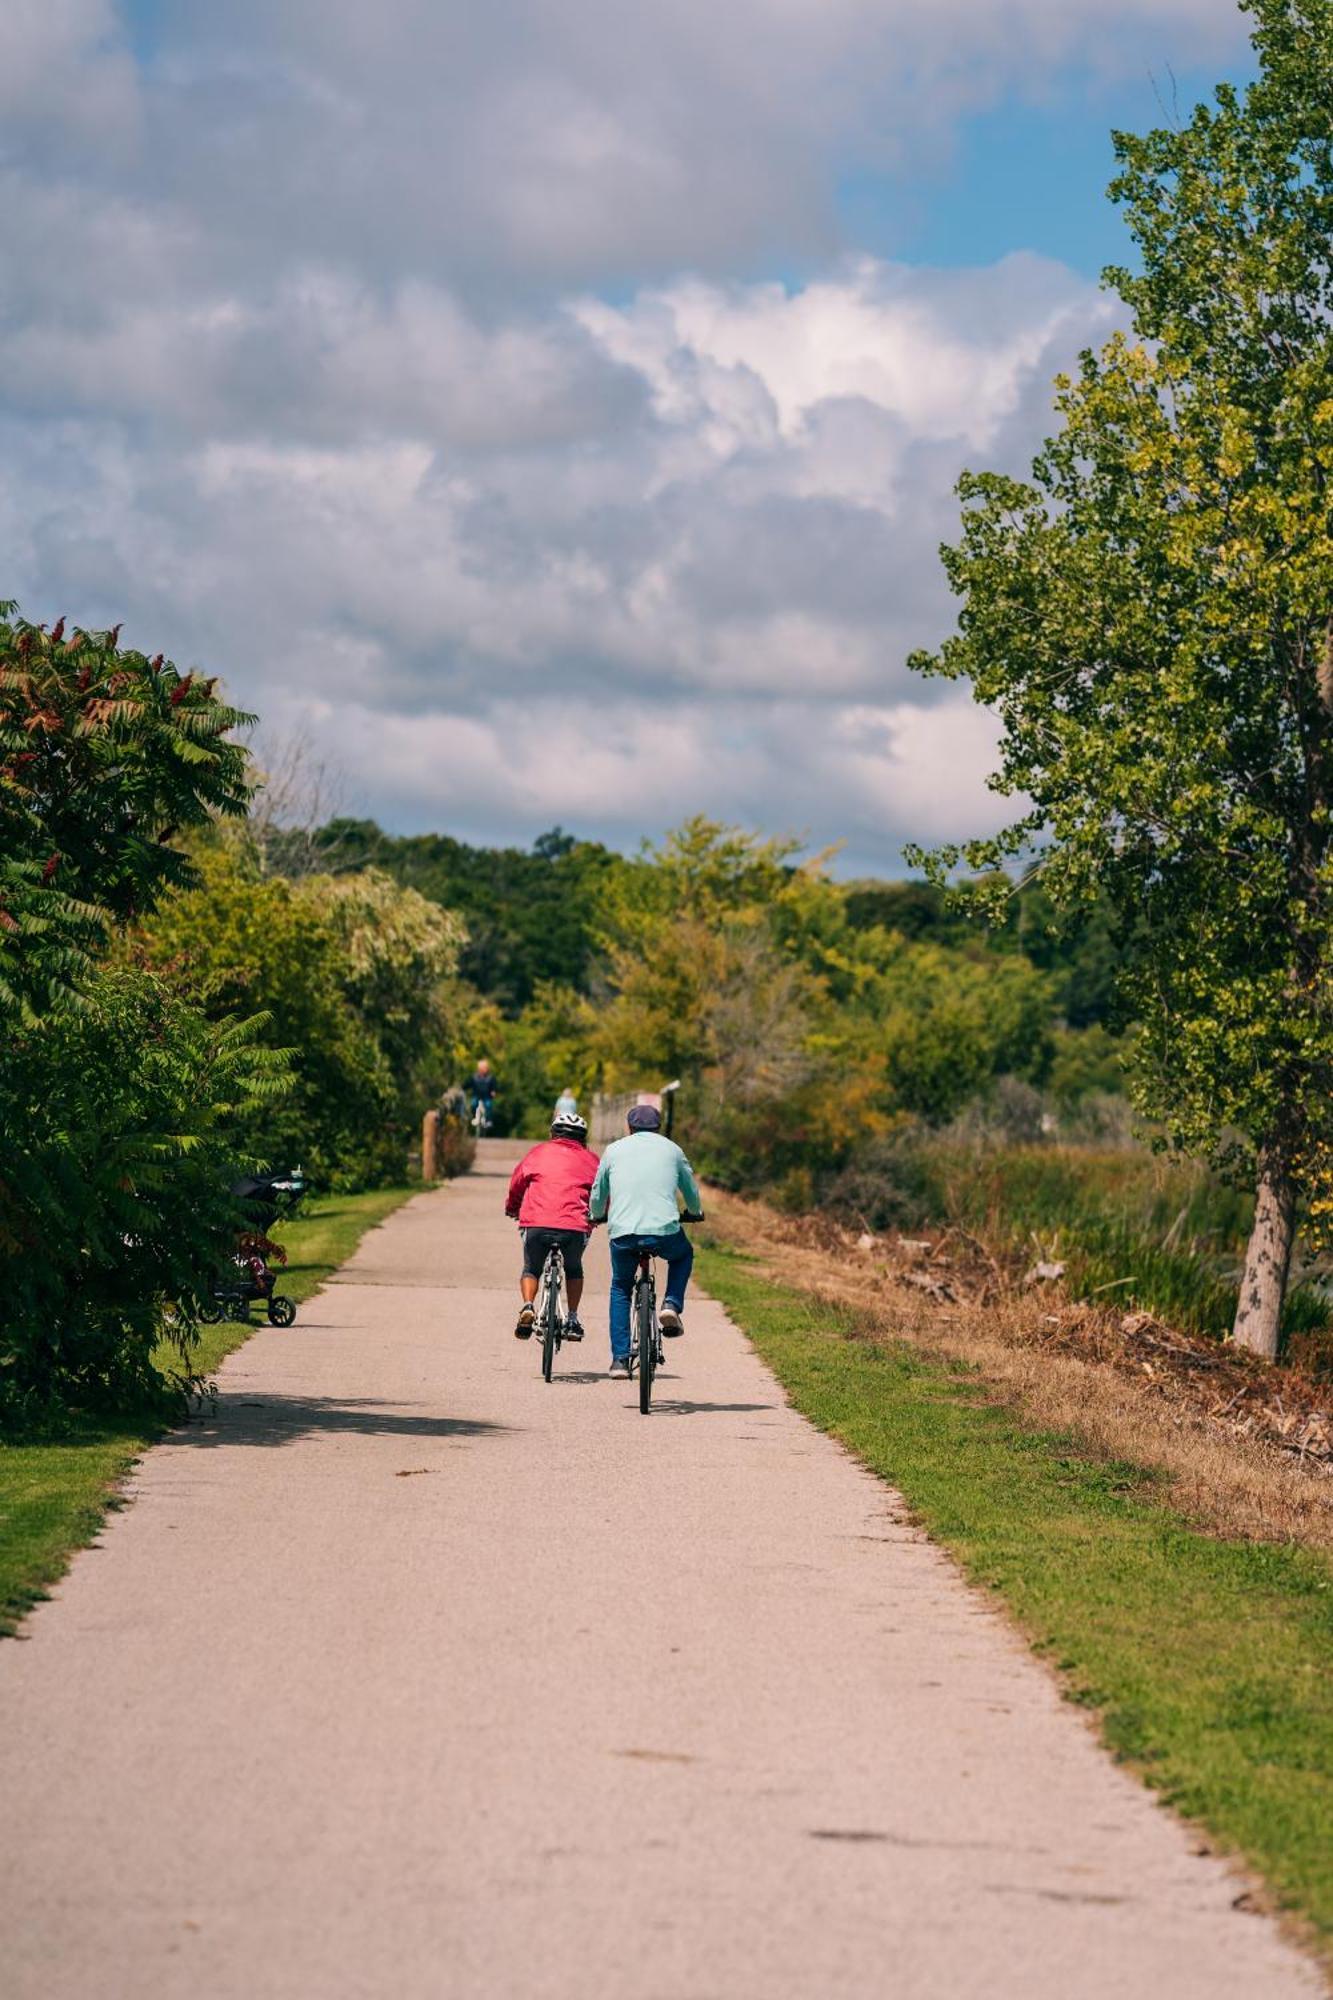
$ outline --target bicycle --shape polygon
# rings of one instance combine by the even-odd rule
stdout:
[[[638,1268],[631,1299],[631,1337],[629,1368],[631,1379],[637,1373],[639,1381],[639,1409],[642,1414],[650,1413],[653,1381],[664,1360],[663,1339],[657,1305],[656,1288],[653,1267],[655,1253],[645,1248],[638,1251]],[[682,1222],[696,1223],[704,1220],[702,1213],[685,1212]]]
[[[493,1122],[489,1105],[485,1099],[477,1098],[470,1121],[475,1137],[479,1139],[488,1136],[491,1131]]]
[[[552,1379],[553,1363],[562,1341],[564,1318],[561,1307],[565,1283],[564,1260],[559,1246],[553,1244],[548,1251],[543,1268],[539,1287],[536,1321],[541,1331],[542,1376],[548,1384]]]
[[[631,1340],[629,1358],[629,1377],[639,1376],[639,1412],[646,1414],[650,1412],[653,1381],[663,1359],[662,1338],[658,1316],[652,1251],[643,1249],[638,1252],[638,1267],[631,1300]]]

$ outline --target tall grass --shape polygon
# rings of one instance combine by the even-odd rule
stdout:
[[[1211,1338],[1226,1335],[1234,1315],[1237,1283],[1253,1212],[1252,1200],[1198,1163],[1167,1160],[1138,1147],[967,1144],[954,1139],[917,1133],[896,1135],[865,1156],[829,1189],[830,1204],[873,1228],[956,1225],[997,1247],[1063,1265],[1072,1295],[1150,1311],[1185,1330]],[[1322,1329],[1333,1323],[1333,1303],[1307,1281],[1292,1287],[1283,1321],[1286,1334]]]

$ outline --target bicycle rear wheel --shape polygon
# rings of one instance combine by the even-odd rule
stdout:
[[[638,1340],[639,1384],[639,1406],[641,1414],[649,1414],[656,1366],[656,1335],[651,1284],[644,1278],[637,1287],[635,1297],[636,1327]]]
[[[545,1294],[542,1321],[542,1372],[544,1380],[549,1383],[552,1378],[553,1362],[559,1343],[559,1313],[560,1293],[559,1274],[553,1253],[548,1259],[544,1275]]]

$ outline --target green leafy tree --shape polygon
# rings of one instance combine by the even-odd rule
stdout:
[[[988,961],[923,943],[891,950],[865,1002],[885,1054],[887,1091],[893,1107],[936,1123],[946,1121],[1002,1074],[1040,1080],[1051,1054],[1049,983],[1019,954],[1005,954]]]
[[[339,819],[316,831],[313,848],[324,847],[339,875],[370,865],[457,915],[467,930],[459,961],[460,976],[513,1018],[530,1003],[541,984],[585,986],[592,972],[606,886],[629,864],[596,843],[575,840],[557,828],[539,838],[531,851],[474,847],[445,835],[396,837],[385,834],[374,822]],[[282,850],[274,849],[274,866],[282,868]]]
[[[212,683],[118,646],[118,634],[38,627],[0,606],[0,1419],[7,1427],[55,1406],[121,1403],[162,1390],[150,1356],[165,1329],[187,1359],[194,1332],[188,1301],[229,1253],[239,1218],[228,1187],[255,1160],[242,1136],[248,1123],[282,1096],[284,1063],[258,1046],[253,1028],[209,1021],[175,989],[127,955],[107,963],[106,947],[128,918],[150,912],[163,891],[192,879],[192,865],[177,836],[222,814],[241,814],[248,798],[245,755],[228,734],[244,717],[215,698]]]
[[[161,1395],[163,1382],[151,1363],[162,1333],[173,1336],[186,1370],[193,1341],[192,1299],[229,1255],[242,1217],[227,1191],[256,1161],[240,1134],[270,1113],[286,1089],[285,1062],[258,1042],[257,1024],[212,1023],[165,979],[128,962],[94,969],[82,980],[77,1003],[12,1029],[0,1046],[0,1428],[62,1406],[122,1407]]]
[[[13,603],[0,603],[0,1009],[32,1017],[60,1000],[114,924],[150,908],[165,888],[188,880],[190,865],[175,836],[215,816],[244,813],[248,795],[246,754],[228,733],[249,719],[216,698],[213,682],[119,646],[118,633],[75,630],[66,638],[63,619],[49,630],[19,618]]]
[[[260,876],[246,842],[214,841],[198,852],[193,886],[169,896],[141,930],[139,944],[157,966],[171,970],[214,1021],[263,1014],[266,1038],[291,1053],[293,1088],[284,1103],[257,1114],[249,1132],[253,1147],[283,1165],[302,1164],[326,1185],[362,1186],[403,1174],[412,1131],[447,1079],[453,976],[464,934],[457,918],[375,869],[335,878]]]
[[[460,954],[468,938],[459,916],[398,883],[377,867],[342,876],[309,878],[298,887],[298,899],[315,904],[327,922],[340,948],[339,982],[346,999],[377,1040],[393,1079],[403,1125],[415,1126],[424,1103],[447,1081],[446,1041],[455,998],[454,988]]]
[[[182,986],[213,1021],[263,1015],[266,1037],[292,1055],[293,1088],[281,1105],[256,1111],[246,1131],[255,1153],[286,1169],[302,1164],[318,1181],[335,1186],[367,1185],[401,1170],[402,1134],[396,1127],[396,1096],[391,1068],[375,1035],[346,997],[346,950],[319,898],[280,878],[258,879],[233,848],[219,845],[199,854],[194,886],[167,897],[137,941],[152,963]]]
[[[1255,0],[1259,79],[1244,94],[1223,87],[1180,128],[1116,138],[1120,172],[1111,192],[1125,207],[1141,267],[1107,274],[1134,312],[1136,338],[1118,337],[1058,387],[1063,429],[1042,451],[1027,482],[985,473],[965,477],[963,538],[944,558],[962,607],[958,634],[923,670],[967,677],[1004,724],[999,789],[1032,802],[1008,835],[963,850],[976,869],[1045,842],[1041,882],[1056,904],[1091,907],[1103,895],[1117,914],[1126,953],[1124,1000],[1142,1029],[1135,1043],[1138,1100],[1180,1147],[1217,1149],[1237,1134],[1251,1161],[1258,1201],[1232,1337],[1266,1356],[1275,1353],[1299,1199],[1328,1132],[1333,1092],[1333,849],[1333,523],[1333,5],[1330,0]]]

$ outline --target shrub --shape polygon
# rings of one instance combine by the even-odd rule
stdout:
[[[240,1219],[227,1190],[256,1161],[237,1144],[236,1130],[285,1088],[282,1060],[257,1045],[254,1024],[210,1023],[159,977],[130,964],[91,973],[75,1006],[62,1007],[0,1040],[0,1420],[8,1426],[58,1404],[90,1408],[130,1404],[162,1391],[150,1359],[159,1337],[170,1331],[186,1364],[193,1339],[192,1298],[229,1254]]]
[[[114,925],[152,906],[166,887],[190,880],[190,864],[169,836],[204,823],[217,813],[240,814],[247,803],[246,754],[228,733],[248,719],[215,698],[213,682],[118,646],[118,633],[76,630],[66,639],[63,619],[49,631],[18,618],[8,602],[0,604],[0,1017],[57,1006]]]
[[[263,1011],[267,1037],[291,1053],[293,1088],[281,1105],[251,1109],[246,1127],[251,1146],[286,1166],[302,1165],[319,1183],[336,1188],[374,1185],[400,1176],[432,1084],[418,1075],[434,1036],[443,1063],[438,994],[456,955],[459,928],[450,916],[372,872],[343,883],[315,876],[294,884],[276,876],[260,880],[243,848],[215,845],[198,855],[195,885],[167,897],[141,934],[151,960],[186,983],[199,1005],[213,1018]]]

